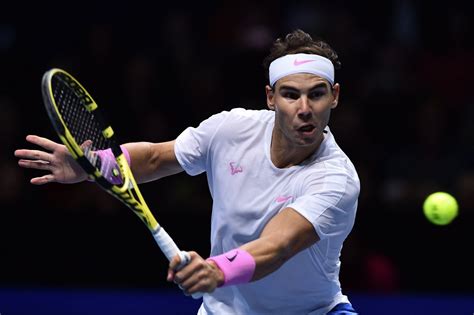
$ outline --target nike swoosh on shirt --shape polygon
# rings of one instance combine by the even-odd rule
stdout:
[[[316,61],[317,60],[299,60],[295,59],[293,63],[294,66],[298,66],[303,64]]]
[[[280,203],[285,202],[291,199],[292,198],[294,197],[292,196],[279,196],[276,198],[276,202]]]

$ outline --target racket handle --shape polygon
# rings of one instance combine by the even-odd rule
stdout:
[[[191,259],[190,254],[184,251],[180,251],[175,242],[171,238],[167,232],[161,227],[157,232],[153,233],[154,238],[158,245],[170,262],[175,255],[179,255],[181,263],[176,270],[179,270],[189,263]],[[203,296],[203,292],[197,292],[191,295],[194,299],[198,299]]]

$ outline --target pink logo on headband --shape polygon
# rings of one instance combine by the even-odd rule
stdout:
[[[297,66],[311,62],[317,61],[315,60],[301,60],[295,59],[293,63],[294,66]]]

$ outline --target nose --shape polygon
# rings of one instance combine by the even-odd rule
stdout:
[[[311,118],[312,116],[311,108],[309,104],[308,99],[307,97],[303,95],[300,99],[300,105],[298,110],[298,114],[297,114],[300,119],[305,121]]]

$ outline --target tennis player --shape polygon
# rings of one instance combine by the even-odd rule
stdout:
[[[139,182],[147,182],[184,171],[192,176],[206,172],[210,191],[213,199],[211,233],[211,255],[206,258],[191,250],[191,262],[181,270],[175,271],[180,262],[177,255],[170,263],[166,280],[176,282],[187,293],[206,292],[198,314],[292,314],[357,314],[347,296],[343,294],[339,278],[341,248],[354,225],[360,187],[360,183],[354,165],[337,144],[328,125],[331,111],[338,105],[340,86],[335,80],[335,70],[341,66],[336,53],[325,41],[313,40],[310,35],[298,29],[275,41],[269,55],[264,61],[270,83],[265,87],[268,110],[249,110],[238,108],[216,114],[201,123],[197,128],[189,127],[173,141],[162,143],[137,142],[125,144],[134,174]],[[85,180],[86,176],[69,155],[65,147],[47,139],[28,135],[27,140],[46,150],[16,150],[20,166],[48,170],[48,174],[30,180],[34,184],[53,182],[71,183]]]

